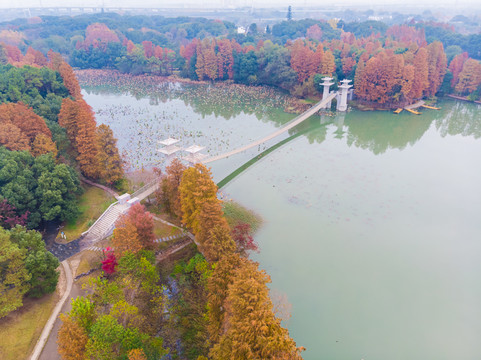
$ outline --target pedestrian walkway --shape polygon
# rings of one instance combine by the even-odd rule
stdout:
[[[181,238],[181,237],[188,236],[187,234],[179,233],[179,234],[168,236],[154,240],[155,243],[158,243],[170,241]],[[87,250],[97,252],[103,252],[103,251],[105,248],[97,246],[91,246],[85,249]],[[113,249],[115,248],[111,247],[109,248]]]
[[[229,157],[236,154],[257,146],[266,142],[286,132],[294,127],[298,125],[313,115],[336,97],[337,93],[333,92],[328,96],[324,99],[314,105],[306,111],[295,118],[285,125],[280,129],[265,137],[233,150],[226,153],[214,156],[201,161],[205,164]]]

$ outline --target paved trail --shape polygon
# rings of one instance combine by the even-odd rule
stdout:
[[[46,324],[34,349],[30,358],[30,360],[38,360],[48,340],[52,338],[50,335],[55,323],[59,321],[58,316],[64,305],[66,300],[70,298],[72,289],[73,281],[72,273],[69,265],[67,261],[63,261],[61,264],[65,272],[67,285],[66,289],[64,294],[55,307]],[[56,343],[55,346],[55,353],[57,353],[56,348]],[[55,334],[55,341],[56,339],[56,332]]]

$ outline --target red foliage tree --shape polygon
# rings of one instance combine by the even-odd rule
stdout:
[[[95,23],[88,26],[86,30],[86,34],[84,43],[88,46],[93,45],[96,47],[100,46],[104,46],[110,42],[120,42],[119,38],[112,30],[108,28],[108,26],[102,23]]]
[[[258,246],[251,235],[251,228],[250,224],[241,222],[234,226],[231,231],[231,235],[237,247],[237,251],[243,255],[245,255],[247,251],[258,251]]]
[[[197,51],[197,47],[200,41],[196,38],[194,38],[190,43],[185,46],[182,45],[180,49],[180,55],[185,59],[188,61],[189,61],[196,52]]]
[[[150,57],[154,56],[154,50],[153,43],[150,41],[143,41],[142,44],[144,52],[144,56],[147,58],[152,58]]]
[[[108,248],[103,249],[103,252],[104,258],[101,263],[102,263],[102,269],[108,276],[116,272],[115,268],[118,264],[116,257],[113,251],[110,247],[106,247]]]
[[[15,227],[16,225],[25,226],[27,222],[29,212],[28,211],[21,215],[17,214],[15,206],[8,203],[6,199],[0,200],[0,226],[5,229],[9,229]]]
[[[21,52],[17,46],[13,45],[5,44],[4,47],[6,51],[7,55],[8,62],[13,65],[16,66],[21,65],[21,64],[23,60],[23,56]]]
[[[136,229],[139,241],[144,249],[153,249],[154,245],[155,235],[153,231],[154,227],[153,218],[150,212],[146,211],[145,207],[139,203],[135,203],[128,211],[126,220],[133,225]]]
[[[426,44],[424,29],[422,28],[417,29],[414,27],[403,24],[404,25],[395,25],[389,28],[386,32],[386,36],[391,37],[395,39],[408,44],[413,42],[420,46],[425,46]]]
[[[134,43],[130,40],[128,40],[127,44],[126,48],[127,46],[127,51],[130,55],[134,50],[136,48]]]
[[[306,34],[306,38],[311,39],[318,41],[321,41],[323,33],[323,32],[320,27],[316,24],[307,29]]]

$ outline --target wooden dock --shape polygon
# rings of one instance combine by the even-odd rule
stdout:
[[[442,108],[426,105],[422,105],[422,107],[430,109],[439,110]]]
[[[415,110],[413,110],[409,108],[406,108],[404,109],[414,114],[418,115],[422,114],[422,113]]]
[[[393,113],[398,114],[403,111],[403,108],[399,108],[393,111],[395,112]]]

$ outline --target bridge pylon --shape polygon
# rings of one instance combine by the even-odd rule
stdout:
[[[332,82],[333,78],[329,77],[325,77],[321,80],[323,80],[323,83],[320,83],[320,85],[324,86],[323,91],[323,99],[325,99],[329,96],[330,92],[330,85],[331,87],[334,83]],[[322,108],[326,109],[330,109],[331,107],[331,101],[330,101]]]
[[[341,85],[339,87],[339,93],[337,105],[337,110],[340,111],[346,111],[347,109],[347,103],[348,95],[350,91],[348,90],[353,86],[348,84],[353,80],[351,80],[345,79],[341,81]]]

